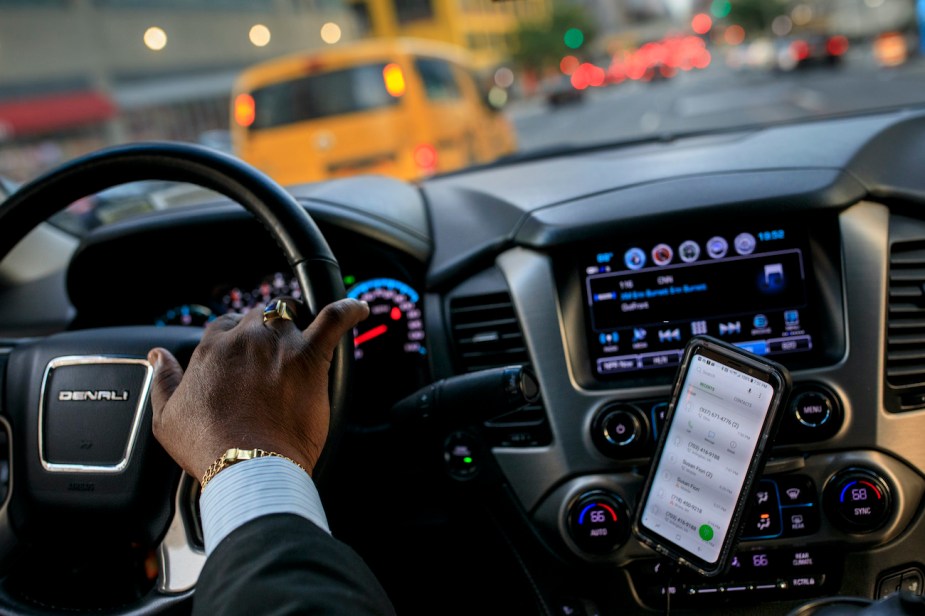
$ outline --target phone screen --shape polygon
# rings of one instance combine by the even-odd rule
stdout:
[[[707,565],[717,565],[721,559],[741,495],[754,462],[772,403],[779,398],[769,375],[740,365],[746,372],[724,362],[721,355],[695,353],[691,358],[680,386],[668,429],[639,520],[645,530]]]

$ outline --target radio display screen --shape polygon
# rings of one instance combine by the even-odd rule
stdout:
[[[768,227],[648,239],[616,245],[586,255],[582,264],[584,298],[587,312],[588,340],[594,376],[604,381],[658,369],[676,369],[687,341],[696,334],[708,335],[730,342],[759,355],[782,356],[813,351],[813,313],[808,303],[808,254],[806,238],[790,228]]]

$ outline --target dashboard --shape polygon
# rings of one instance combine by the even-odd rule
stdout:
[[[902,111],[551,155],[434,178],[417,186],[377,177],[347,179],[290,189],[320,225],[340,263],[349,295],[370,302],[373,315],[354,332],[357,370],[351,438],[345,443],[344,468],[325,500],[336,532],[362,553],[406,612],[473,585],[499,593],[499,612],[521,613],[525,601],[554,613],[641,613],[673,607],[719,613],[783,613],[809,599],[831,595],[884,596],[903,588],[920,594],[925,575],[922,498],[925,493],[925,352],[924,339],[925,204],[925,115]],[[782,362],[792,371],[795,385],[730,572],[710,580],[677,572],[630,536],[629,526],[667,408],[671,380],[686,341],[705,333]],[[84,240],[69,266],[66,291],[77,313],[69,328],[140,324],[200,326],[222,312],[247,310],[278,294],[300,293],[269,239],[241,209],[221,202],[156,214],[103,227]],[[484,421],[454,417],[414,426],[395,426],[388,412],[394,402],[441,378],[512,364],[530,364],[541,387],[541,402]],[[116,280],[96,275],[128,257],[134,275]],[[462,597],[459,614],[475,604]],[[115,293],[121,310],[109,310]]]

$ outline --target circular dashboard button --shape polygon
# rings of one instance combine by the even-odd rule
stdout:
[[[673,249],[668,245],[663,243],[657,245],[652,249],[651,254],[654,263],[659,266],[663,266],[670,263],[674,255]]]
[[[728,249],[728,243],[722,236],[716,236],[709,239],[706,245],[709,256],[714,259],[722,258],[726,256]]]
[[[569,534],[577,546],[583,551],[595,554],[607,554],[622,545],[628,537],[630,527],[627,509],[620,497],[608,491],[599,490],[581,495],[569,509],[568,516],[568,526]]]
[[[700,246],[695,241],[687,240],[680,245],[678,252],[682,262],[689,263],[696,261],[700,255]]]
[[[873,531],[881,527],[892,513],[891,494],[886,482],[875,472],[865,469],[847,469],[836,474],[827,484],[824,492],[827,514],[835,525],[843,531],[855,533],[864,533]]]
[[[792,412],[799,423],[809,428],[817,428],[826,424],[831,418],[834,408],[834,403],[827,393],[820,391],[806,391],[796,396],[791,404]]]
[[[632,405],[626,404],[609,405],[601,410],[592,423],[592,440],[602,453],[613,458],[628,458],[640,455],[647,439],[648,431],[646,420],[641,411]]]
[[[783,420],[775,440],[775,444],[789,444],[819,442],[833,437],[842,428],[844,415],[838,396],[826,386],[816,383],[803,383],[796,386],[790,397]]]
[[[748,255],[755,251],[756,245],[755,237],[749,233],[741,233],[734,238],[734,246],[737,253],[741,255]]]
[[[607,415],[603,421],[602,426],[605,439],[612,444],[621,447],[629,445],[639,436],[641,431],[638,419],[631,412],[624,410],[617,410]]]
[[[631,270],[637,270],[643,268],[646,263],[646,253],[640,248],[635,247],[628,249],[624,255],[624,262],[627,268]]]
[[[455,479],[462,481],[468,480],[476,476],[479,470],[482,453],[482,444],[473,435],[459,431],[449,435],[444,443],[444,460],[448,474]]]

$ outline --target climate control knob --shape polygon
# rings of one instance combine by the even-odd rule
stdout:
[[[607,554],[621,546],[628,539],[630,528],[629,515],[622,499],[614,493],[602,489],[582,494],[569,508],[567,524],[570,537],[580,549],[591,554]]]
[[[831,478],[824,489],[824,497],[827,515],[835,526],[846,532],[855,533],[865,533],[874,531],[883,526],[892,513],[891,493],[885,480],[872,470],[854,468],[841,471]]]

